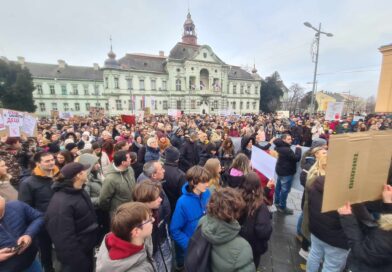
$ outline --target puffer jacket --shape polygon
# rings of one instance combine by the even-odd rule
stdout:
[[[124,272],[154,272],[156,271],[153,264],[152,256],[152,252],[153,248],[151,238],[145,239],[144,249],[128,257],[121,259],[116,260],[112,260],[109,255],[109,251],[110,247],[107,242],[108,234],[104,239],[101,245],[97,256],[96,265],[96,272],[105,272],[109,271]],[[122,242],[126,243],[125,241]]]
[[[43,213],[46,212],[47,208],[52,197],[54,193],[52,189],[53,181],[53,177],[45,176],[44,172],[37,166],[34,169],[31,176],[25,179],[20,185],[18,199],[28,204],[32,207]],[[52,176],[56,176],[59,172],[59,170],[57,166],[54,167]]]
[[[6,261],[0,262],[0,271],[18,272],[27,269],[33,261],[37,252],[37,247],[35,241],[35,238],[42,228],[44,223],[43,216],[42,214],[28,205],[20,201],[10,201],[5,204],[5,212],[3,217],[0,221],[0,248],[12,247],[17,245],[17,239],[23,235],[29,235],[34,241],[21,255],[15,255]]]
[[[219,272],[223,271],[228,272],[236,272],[234,271],[243,272],[254,272],[256,269],[253,259],[252,249],[248,242],[239,235],[241,228],[240,224],[236,221],[229,223],[207,215],[200,219],[199,225],[201,225],[201,231],[204,236],[212,245],[210,258],[212,272]]]
[[[144,157],[144,161],[146,162],[155,160],[159,160],[160,155],[159,151],[161,150],[159,148],[155,148],[157,149],[147,146],[146,147],[146,152]]]
[[[199,219],[206,213],[206,209],[207,203],[210,197],[210,191],[208,190],[200,195],[197,195],[189,191],[188,183],[185,183],[182,189],[183,195],[178,199],[174,213],[172,219],[170,227],[170,232],[174,241],[185,251],[188,247],[189,240],[195,231],[197,227]]]
[[[123,171],[121,171],[112,164],[111,164],[105,177],[99,199],[99,204],[102,210],[112,213],[116,210],[118,206],[122,204],[127,202],[132,201],[132,192],[135,185],[135,179],[133,169],[130,167]]]

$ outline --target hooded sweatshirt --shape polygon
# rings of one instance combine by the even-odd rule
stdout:
[[[122,171],[116,167],[112,164],[108,167],[108,171],[104,181],[99,199],[99,203],[101,208],[110,212],[111,213],[115,211],[118,206],[122,204],[127,202],[132,201],[132,192],[135,185],[135,179],[133,170],[130,166],[125,170]]]
[[[104,239],[100,247],[96,262],[96,272],[116,271],[117,272],[151,272],[155,271],[152,258],[152,245],[151,238],[145,240],[145,245],[138,247],[117,237],[110,232]]]
[[[246,240],[239,235],[241,227],[237,220],[229,223],[208,215],[206,215],[200,219],[199,225],[201,225],[201,231],[205,238],[212,244],[211,255],[211,270],[216,272],[220,271],[231,272],[237,271],[246,272],[254,272],[256,269],[253,260],[252,248]]]

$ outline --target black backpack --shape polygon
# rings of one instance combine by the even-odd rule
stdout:
[[[210,263],[210,255],[212,246],[210,242],[206,239],[202,233],[200,225],[191,238],[188,246],[187,253],[185,259],[185,263],[184,267],[186,272],[197,272],[201,271],[206,272],[211,272]]]

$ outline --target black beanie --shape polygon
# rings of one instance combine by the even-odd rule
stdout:
[[[171,146],[167,148],[166,147],[165,154],[165,158],[166,162],[176,162],[178,159],[179,161],[180,153],[176,147],[172,146]]]

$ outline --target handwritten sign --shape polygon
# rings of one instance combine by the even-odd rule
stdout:
[[[36,135],[37,123],[35,116],[29,113],[6,109],[0,109],[0,136],[19,137],[23,135],[28,137],[32,137]]]

